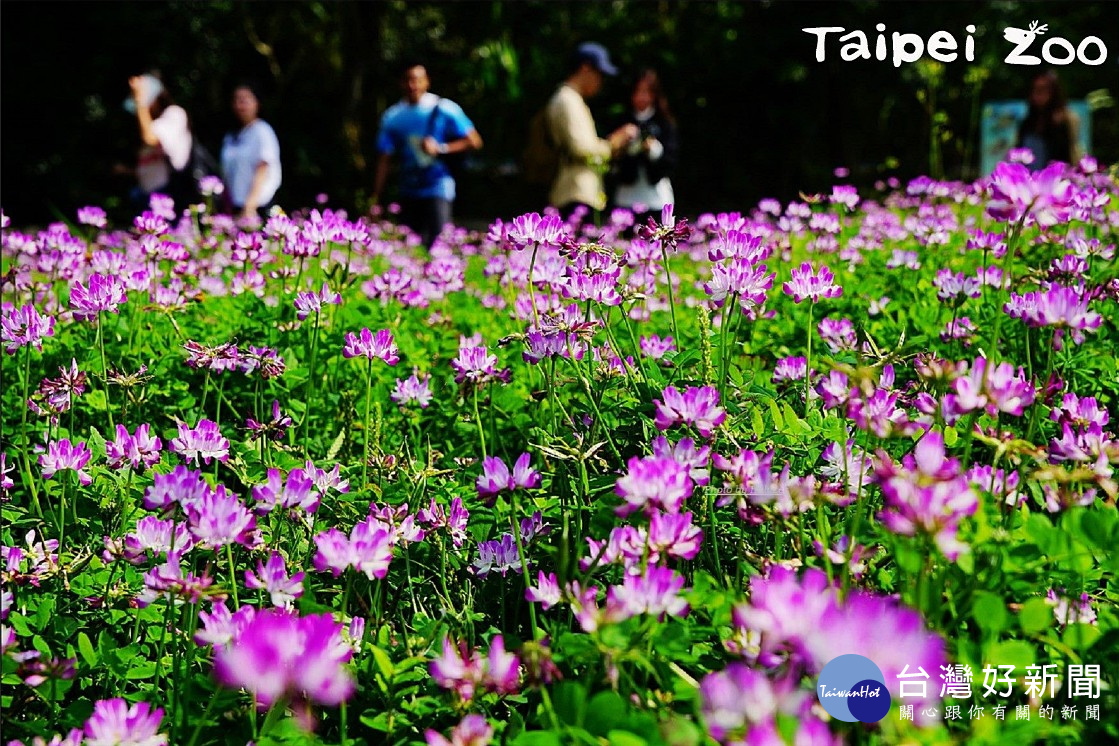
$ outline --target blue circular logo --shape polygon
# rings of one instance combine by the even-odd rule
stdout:
[[[847,654],[835,658],[825,665],[817,680],[817,696],[824,709],[834,718],[848,722],[874,723],[884,718],[889,711],[891,704],[891,698],[880,669],[874,662],[863,656],[855,654]]]

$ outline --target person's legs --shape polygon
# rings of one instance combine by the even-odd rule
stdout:
[[[429,247],[440,234],[445,226],[452,222],[452,201],[440,198],[434,198],[430,201],[428,209],[429,221],[428,226],[430,233],[425,239],[425,246]]]

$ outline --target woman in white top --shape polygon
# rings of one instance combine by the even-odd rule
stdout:
[[[136,115],[142,142],[135,171],[139,188],[133,192],[134,202],[145,208],[151,194],[156,192],[173,197],[177,211],[184,209],[196,195],[189,169],[193,141],[187,112],[175,103],[158,78],[150,74],[130,77],[129,82],[132,95],[125,103],[125,109]]]
[[[252,219],[259,217],[257,212],[270,206],[282,181],[279,146],[274,130],[268,123],[259,118],[259,99],[251,83],[240,83],[233,91],[233,111],[240,125],[240,129],[225,136],[222,147],[221,162],[227,195],[235,215],[241,218]]]

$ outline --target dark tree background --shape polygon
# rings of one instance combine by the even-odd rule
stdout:
[[[1002,27],[1038,19],[1075,44],[1087,34],[1099,35],[1109,46],[1109,61],[1094,68],[1077,63],[1058,69],[1070,97],[1093,99],[1094,154],[1108,162],[1119,160],[1119,113],[1111,102],[1119,84],[1119,3],[515,2],[406,3],[402,2],[6,2],[0,6],[0,205],[21,224],[70,216],[84,203],[118,208],[130,183],[110,174],[114,162],[131,162],[138,139],[135,122],[121,107],[130,74],[157,68],[177,100],[189,111],[195,132],[216,155],[231,120],[228,89],[239,78],[254,77],[264,88],[264,115],[280,136],[284,171],[280,204],[303,207],[324,191],[335,206],[363,206],[370,187],[379,114],[398,97],[397,71],[403,59],[426,59],[436,92],[461,102],[487,142],[461,186],[457,215],[482,219],[541,207],[540,199],[514,173],[531,115],[542,106],[561,77],[567,52],[580,40],[601,40],[624,69],[647,65],[659,68],[681,128],[683,162],[675,180],[680,211],[744,208],[764,196],[783,198],[830,186],[834,167],[847,166],[855,183],[867,185],[884,175],[974,177],[977,160],[977,102],[1022,96],[1032,69],[1002,63],[1011,46],[1001,38]],[[826,63],[814,61],[815,38],[800,30],[807,26],[841,26],[873,34],[879,21],[890,30],[922,34],[948,29],[962,45],[967,23],[977,25],[975,63],[893,65],[888,61],[841,62],[833,35]],[[618,80],[593,103],[600,125],[621,110],[626,84]]]

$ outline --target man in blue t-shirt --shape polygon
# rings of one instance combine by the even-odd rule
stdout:
[[[402,79],[404,98],[383,113],[376,145],[379,156],[375,178],[373,201],[377,203],[384,189],[392,157],[399,157],[401,222],[419,234],[425,246],[430,247],[434,239],[451,220],[451,208],[456,195],[454,178],[441,156],[481,149],[482,141],[472,122],[455,102],[436,96],[428,91],[430,83],[426,69],[422,64],[410,64],[404,68]]]

